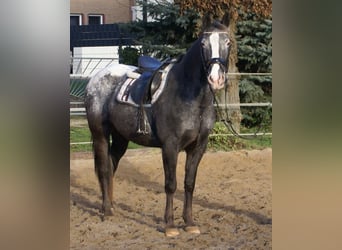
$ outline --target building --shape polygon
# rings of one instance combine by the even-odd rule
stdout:
[[[119,45],[123,48],[127,46],[135,46],[133,40],[132,34],[126,34],[119,29],[118,23],[126,23],[143,19],[143,7],[136,5],[136,0],[70,0],[70,52],[72,59],[70,73],[75,75],[89,76],[94,74],[108,63],[108,60],[112,60],[113,63],[119,63]],[[147,21],[154,21],[151,17],[147,16]],[[147,2],[156,0],[144,0]]]
[[[136,19],[136,13],[135,0],[70,0],[70,25],[81,25],[104,24],[111,24],[121,22],[129,22]]]

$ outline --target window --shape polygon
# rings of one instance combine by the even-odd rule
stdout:
[[[80,14],[71,14],[70,17],[70,25],[75,25],[79,26],[82,25],[82,15]]]
[[[103,15],[88,15],[88,24],[91,25],[96,25],[103,24]]]

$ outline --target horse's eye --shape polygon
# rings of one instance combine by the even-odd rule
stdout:
[[[225,41],[226,46],[230,46],[231,44],[230,39],[227,38]]]

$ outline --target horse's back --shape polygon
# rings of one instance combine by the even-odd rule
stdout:
[[[86,97],[88,96],[92,96],[104,94],[108,93],[121,79],[127,77],[127,73],[135,70],[137,67],[129,65],[121,64],[113,64],[101,70],[93,76],[90,79],[87,85],[86,90]]]
[[[104,103],[105,104],[117,85],[121,82],[127,77],[127,73],[135,70],[137,67],[129,65],[121,64],[113,64],[103,69],[90,78],[85,90],[85,102],[87,113],[94,113],[98,112],[102,113]]]

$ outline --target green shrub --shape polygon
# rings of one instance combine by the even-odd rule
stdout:
[[[243,139],[236,136],[231,135],[231,132],[227,128],[222,122],[216,122],[212,132],[209,137],[208,148],[210,150],[214,150],[227,151],[245,149],[262,149],[268,147],[272,147],[272,136],[259,136],[255,138],[251,137],[248,139]],[[241,133],[251,133],[256,132],[245,128],[241,128]]]
[[[119,53],[120,63],[124,64],[137,66],[138,64],[138,60],[140,53],[141,52],[137,49],[132,47],[126,47],[122,49],[122,47],[119,48]]]

